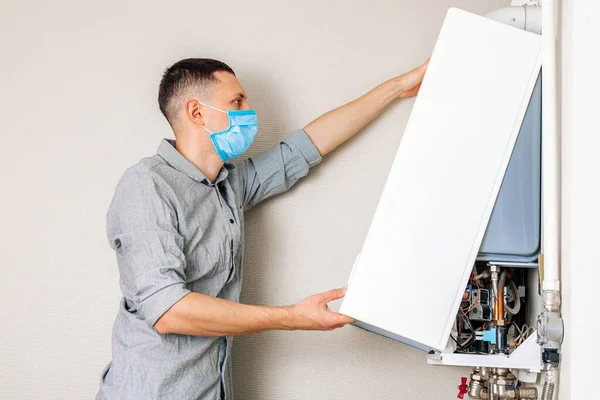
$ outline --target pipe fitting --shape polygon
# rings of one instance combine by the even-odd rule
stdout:
[[[553,290],[545,290],[542,294],[542,303],[545,311],[559,313],[561,304],[560,292]]]
[[[495,398],[503,400],[514,400],[518,399],[529,400],[533,400],[538,398],[538,393],[537,388],[533,387],[522,387],[518,388],[508,389],[502,393],[503,394],[496,397]],[[480,395],[480,399],[493,399],[494,397],[490,397],[489,391],[487,389],[483,389]],[[552,400],[550,398],[543,400]]]
[[[537,343],[545,349],[559,350],[563,341],[564,335],[564,322],[561,316],[560,311],[561,301],[560,296],[560,292],[556,291],[543,291],[542,295],[544,311],[538,316],[537,323]]]

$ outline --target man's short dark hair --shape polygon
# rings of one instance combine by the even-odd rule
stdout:
[[[165,70],[159,87],[158,100],[161,112],[172,126],[176,113],[178,107],[185,96],[192,91],[200,95],[210,96],[209,86],[220,81],[213,74],[218,71],[225,71],[235,75],[234,71],[226,64],[217,60],[205,58],[187,58],[179,61]]]

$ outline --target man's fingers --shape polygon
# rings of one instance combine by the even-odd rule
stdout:
[[[344,296],[346,292],[346,288],[340,288],[338,289],[333,289],[323,293],[323,301],[326,303],[344,297]]]
[[[335,329],[340,328],[344,326],[349,323],[354,322],[354,319],[349,317],[342,314],[336,313],[336,315],[333,326],[331,326],[331,329]]]
[[[419,91],[421,86],[421,83],[420,83],[414,87],[406,92],[405,93],[405,97],[412,97],[418,94]]]
[[[354,319],[345,315],[337,313],[337,321],[338,325],[344,325],[349,323],[354,322]]]

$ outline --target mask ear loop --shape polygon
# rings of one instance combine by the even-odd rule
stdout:
[[[198,101],[198,103],[203,105],[209,108],[222,112],[227,113],[227,111],[224,111],[215,107],[209,105]],[[211,134],[213,134],[214,133],[209,130],[203,124],[202,127],[204,129]]]
[[[225,113],[227,113],[227,111],[222,110],[212,106],[206,104],[199,101],[198,102],[198,103],[215,110]]]

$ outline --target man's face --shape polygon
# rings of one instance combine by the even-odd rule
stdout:
[[[237,78],[233,74],[223,71],[219,71],[214,74],[219,82],[212,85],[212,99],[203,99],[203,102],[213,107],[223,110],[245,110],[250,109],[250,105],[248,104],[245,91]],[[211,132],[219,132],[229,128],[229,123],[227,114],[201,105],[203,117],[205,121],[205,125]]]

